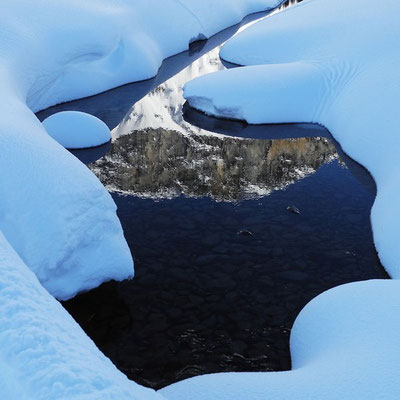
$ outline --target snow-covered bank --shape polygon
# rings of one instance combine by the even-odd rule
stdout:
[[[124,240],[120,224],[115,215],[116,208],[111,198],[94,176],[69,153],[49,136],[31,111],[10,91],[1,92],[0,131],[0,141],[1,145],[0,166],[2,172],[0,176],[0,226],[1,230],[15,250],[48,290],[57,297],[63,299],[70,297],[82,290],[93,287],[110,278],[123,279],[133,275],[132,261],[129,249]]]
[[[63,308],[41,285],[35,276],[23,262],[0,233],[0,341],[1,345],[0,358],[0,398],[6,400],[42,400],[70,399],[161,400],[162,396],[149,389],[144,388],[129,380],[115,368],[111,361],[102,354]]]
[[[343,400],[396,400],[400,395],[400,346],[398,341],[400,292],[400,249],[397,242],[400,234],[399,189],[400,164],[399,159],[400,143],[397,131],[400,121],[397,105],[400,98],[400,52],[397,45],[400,29],[398,15],[400,4],[394,0],[381,3],[358,0],[305,0],[300,4],[254,25],[228,42],[220,54],[228,61],[245,67],[200,77],[186,85],[185,96],[193,107],[215,116],[245,120],[250,123],[313,122],[326,126],[338,140],[347,153],[369,169],[377,184],[378,193],[372,212],[372,221],[375,243],[384,266],[395,280],[359,282],[335,288],[319,296],[306,306],[297,319],[291,337],[292,371],[276,373],[217,374],[194,378],[172,385],[160,392],[167,398],[177,400],[246,399],[315,400],[320,399]]]
[[[246,14],[275,6],[279,0],[88,0],[83,2],[76,0],[3,0],[0,5],[0,171],[0,296],[1,320],[0,333],[1,399],[36,399],[156,399],[160,396],[129,381],[104,357],[62,308],[39,283],[60,300],[72,297],[79,291],[89,289],[108,279],[121,280],[133,276],[132,259],[115,212],[115,205],[106,190],[88,169],[49,136],[33,113],[54,104],[94,94],[128,82],[149,78],[155,75],[163,59],[186,49],[192,40],[206,37],[242,19]]]
[[[283,400],[398,400],[400,389],[399,371],[400,363],[400,348],[398,333],[400,328],[399,297],[400,286],[399,281],[372,280],[367,282],[349,284],[337,287],[320,295],[308,304],[298,317],[291,333],[291,350],[293,370],[288,372],[232,373],[205,375],[189,379],[172,385],[159,392],[170,400],[228,400],[235,399],[258,400],[274,399]]]

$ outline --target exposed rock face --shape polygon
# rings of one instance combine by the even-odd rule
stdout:
[[[269,195],[272,191],[282,189],[294,182],[314,172],[322,165],[338,157],[333,144],[326,138],[308,138],[277,140],[250,140],[194,135],[188,136],[181,133],[160,128],[137,131],[119,138],[114,142],[110,153],[90,166],[92,170],[109,190],[129,193],[140,197],[163,198],[170,198],[182,195],[189,197],[209,196],[218,201],[237,201]]]

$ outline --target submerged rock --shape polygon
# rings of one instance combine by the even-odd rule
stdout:
[[[296,215],[300,214],[300,210],[296,207],[293,205],[290,206],[289,207],[288,205],[287,210],[294,214],[298,214]]]
[[[238,235],[245,236],[253,236],[253,233],[251,231],[247,230],[241,230],[237,232]]]

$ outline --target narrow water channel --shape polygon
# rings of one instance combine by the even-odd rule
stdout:
[[[104,120],[113,131],[113,143],[93,150],[75,152],[99,178],[110,192],[118,207],[118,214],[135,261],[136,279],[119,283],[110,282],[63,304],[103,352],[130,378],[144,385],[156,388],[199,374],[228,371],[276,371],[290,368],[289,335],[294,320],[306,303],[325,290],[347,282],[387,277],[377,258],[373,243],[369,217],[375,194],[374,183],[368,173],[346,156],[324,128],[306,124],[251,126],[239,122],[223,121],[204,116],[184,105],[182,85],[197,76],[224,68],[218,57],[219,46],[237,31],[237,25],[206,41],[193,44],[189,51],[166,60],[155,79],[122,87],[94,97],[61,105],[39,113],[40,120],[61,110],[78,110],[91,113]]]

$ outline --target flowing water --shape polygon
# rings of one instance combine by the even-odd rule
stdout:
[[[129,378],[147,386],[158,388],[194,375],[226,371],[276,371],[290,368],[289,335],[294,320],[306,303],[325,290],[347,282],[387,277],[377,258],[373,243],[369,217],[375,194],[375,185],[368,173],[346,156],[324,128],[307,124],[253,126],[238,122],[217,120],[203,115],[184,105],[182,85],[196,76],[225,68],[218,58],[219,46],[238,30],[238,25],[220,33],[207,41],[194,43],[189,51],[166,60],[155,79],[122,87],[94,97],[61,105],[39,113],[41,119],[61,110],[78,110],[91,113],[104,120],[113,131],[113,143],[95,149],[74,152],[96,174],[113,196],[124,231],[135,260],[136,279],[119,283],[110,282],[63,304],[99,347]]]

